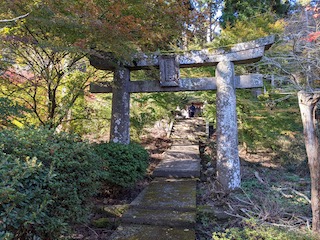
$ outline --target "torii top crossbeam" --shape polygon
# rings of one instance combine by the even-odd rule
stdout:
[[[188,78],[180,79],[179,68],[184,68],[208,66],[215,66],[220,62],[227,61],[236,64],[252,63],[260,60],[263,55],[265,50],[269,48],[274,42],[274,36],[269,36],[248,42],[236,44],[228,48],[223,48],[211,50],[206,49],[198,51],[191,51],[178,54],[165,54],[156,53],[146,54],[142,53],[133,55],[131,59],[124,62],[117,61],[111,53],[98,53],[90,58],[91,64],[98,69],[115,71],[120,65],[130,71],[135,70],[155,68],[160,68],[160,79],[156,80],[140,81],[129,81],[127,90],[131,93],[144,92],[165,92],[188,91],[195,91],[216,90],[216,80],[214,77],[208,78]],[[262,76],[258,74],[235,76],[235,88],[253,88],[262,86]],[[112,84],[109,82],[92,83],[89,90],[93,93],[108,93],[112,92]]]
[[[269,36],[267,37],[247,42],[241,43],[228,47],[210,50],[207,49],[184,52],[180,54],[175,54],[178,60],[180,68],[198,67],[207,66],[214,66],[223,61],[229,61],[235,64],[240,64],[251,63],[259,61],[263,55],[265,50],[269,48],[274,42],[274,36]],[[139,53],[133,56],[131,61],[123,62],[123,67],[127,68],[130,70],[136,70],[147,69],[151,67],[159,67],[159,56],[164,55],[160,53],[153,53],[149,54]],[[100,70],[114,70],[118,64],[110,53],[98,53],[90,57],[90,61],[91,65]]]

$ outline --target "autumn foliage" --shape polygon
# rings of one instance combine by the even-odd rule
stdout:
[[[306,11],[311,12],[312,15],[314,20],[317,25],[320,24],[320,4],[315,4],[314,6],[310,5],[306,7]],[[309,42],[313,42],[317,40],[320,36],[320,31],[315,31],[317,32],[313,32],[308,35],[307,40]]]
[[[96,48],[116,52],[127,51],[128,49],[143,50],[156,50],[159,48],[167,48],[170,43],[174,42],[181,36],[181,32],[190,17],[189,1],[183,0],[171,0],[167,1],[163,0],[144,0],[146,1],[136,0],[105,1],[97,0],[72,0],[68,1],[62,0],[47,0],[43,1],[29,0],[6,0],[0,7],[0,18],[5,18],[17,16],[28,13],[30,13],[28,17],[18,23],[19,29],[26,28],[35,36],[41,36],[41,40],[45,42],[49,41],[60,47],[75,47],[87,50],[91,48]],[[10,25],[10,34],[14,30],[17,34],[17,28],[13,29]]]

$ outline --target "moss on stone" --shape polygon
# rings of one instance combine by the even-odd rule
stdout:
[[[99,228],[106,228],[110,229],[114,228],[115,224],[115,223],[114,219],[108,218],[98,218],[100,219],[96,219],[92,221],[93,226]]]
[[[123,204],[125,205],[115,205],[105,206],[103,209],[104,214],[105,216],[114,217],[121,217],[124,212],[128,210],[129,206],[128,204]]]

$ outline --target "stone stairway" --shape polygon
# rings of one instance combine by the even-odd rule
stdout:
[[[172,146],[165,154],[164,159],[153,172],[154,179],[139,195],[130,205],[129,210],[121,217],[121,224],[115,232],[111,235],[110,239],[113,240],[194,240],[195,236],[196,212],[196,188],[197,180],[200,174],[199,140],[205,133],[205,124],[203,118],[191,118],[175,122],[171,138],[173,142]]]

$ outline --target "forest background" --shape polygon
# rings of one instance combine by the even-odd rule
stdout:
[[[95,70],[90,64],[89,57],[102,51],[113,52],[117,59],[125,60],[132,54],[139,52],[178,52],[206,48],[227,47],[235,43],[243,42],[274,34],[277,40],[260,62],[236,67],[236,75],[261,72],[264,77],[264,88],[259,91],[237,90],[237,107],[239,130],[239,140],[243,151],[247,153],[266,151],[272,153],[274,162],[286,167],[296,168],[306,161],[305,149],[302,132],[303,128],[299,111],[297,92],[301,90],[316,91],[320,86],[319,46],[320,8],[318,1],[269,1],[201,0],[187,1],[183,0],[175,1],[152,0],[142,1],[123,0],[119,1],[86,0],[54,1],[19,0],[13,1],[5,0],[0,7],[0,46],[1,50],[0,77],[0,127],[4,130],[33,126],[38,127],[42,126],[60,132],[76,133],[84,139],[95,141],[108,140],[111,110],[111,94],[92,95],[89,91],[89,83],[101,81],[113,81],[112,72]],[[215,122],[215,92],[189,93],[174,93],[132,94],[130,119],[132,140],[139,142],[147,135],[146,129],[161,121],[167,123],[174,118],[177,107],[182,109],[193,100],[205,102],[204,117],[210,122]],[[215,71],[214,67],[205,67],[194,70],[182,69],[180,75],[190,77],[213,76]],[[156,70],[134,72],[131,76],[132,80],[153,79],[158,76]],[[320,106],[314,108],[314,116],[320,116]]]
[[[112,73],[107,71],[98,71],[90,66],[88,56],[101,50],[113,52],[120,58],[125,58],[138,51],[150,52],[155,51],[182,51],[206,48],[225,47],[231,44],[255,39],[277,33],[277,43],[258,64],[242,66],[236,69],[236,74],[260,72],[264,74],[265,86],[258,100],[244,102],[249,96],[240,97],[249,91],[238,91],[240,139],[245,146],[252,147],[258,143],[271,144],[281,131],[278,126],[286,122],[280,119],[275,123],[276,116],[290,118],[288,114],[299,109],[293,106],[282,116],[277,111],[276,105],[295,103],[295,94],[282,101],[283,94],[307,87],[315,87],[318,82],[317,49],[318,16],[316,7],[305,7],[308,2],[259,1],[254,8],[249,0],[243,3],[236,1],[203,1],[180,2],[152,1],[145,4],[139,1],[132,1],[118,3],[110,1],[93,1],[89,4],[79,1],[71,2],[67,5],[48,2],[42,4],[35,1],[16,1],[3,4],[8,11],[2,10],[2,19],[8,19],[27,14],[25,18],[3,23],[1,30],[1,58],[2,106],[12,106],[2,112],[11,111],[11,114],[2,114],[2,128],[11,125],[41,125],[89,136],[93,139],[108,137],[111,107],[111,94],[95,95],[89,93],[88,86],[91,81],[112,81]],[[208,102],[205,112],[209,120],[214,118],[214,93],[193,93],[171,94],[161,93],[157,94],[133,94],[131,101],[131,127],[133,139],[138,140],[144,127],[152,125],[157,120],[173,118],[172,114],[177,107],[183,108],[195,95],[203,102]],[[194,71],[181,69],[181,76],[212,76],[215,68],[202,68]],[[133,72],[132,80],[141,79],[153,79],[156,75],[155,71]],[[272,111],[254,111],[264,106]],[[266,121],[275,126],[266,127]],[[268,129],[263,134],[261,129]],[[271,117],[263,117],[267,113]]]

